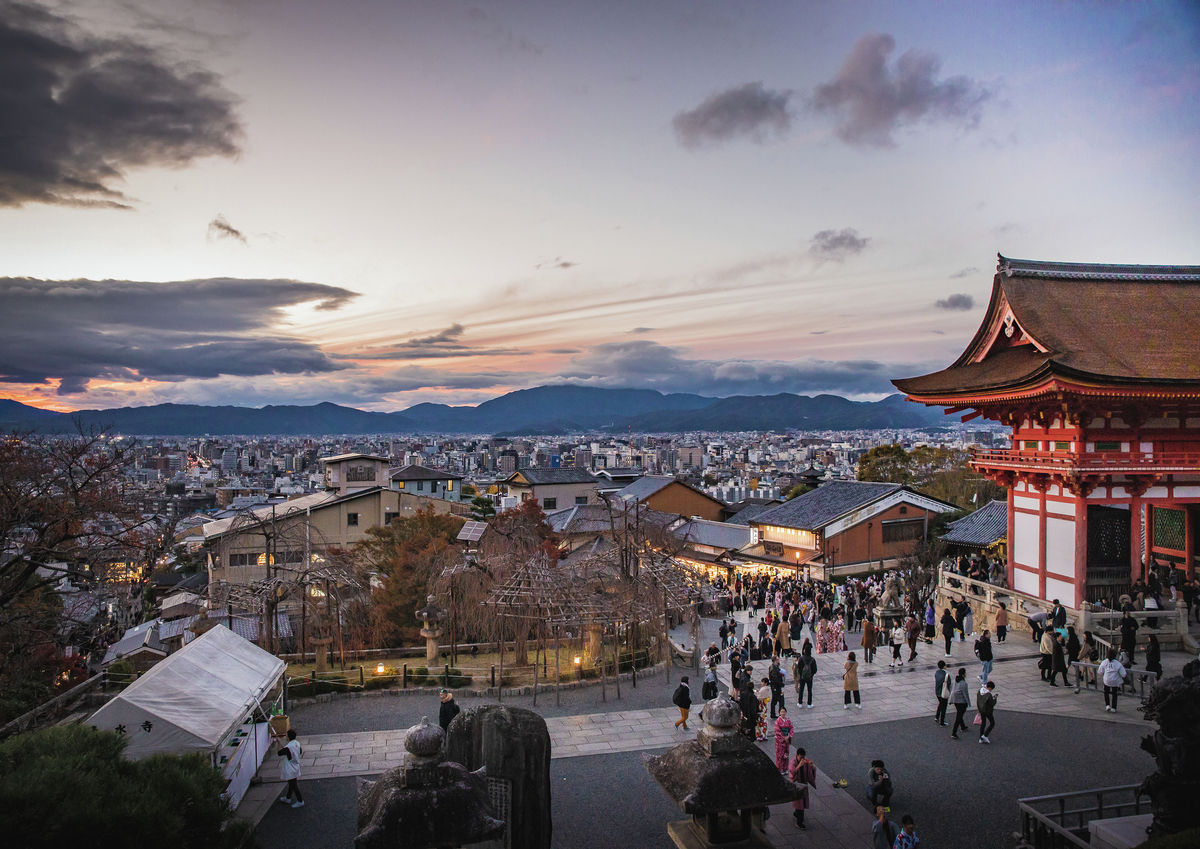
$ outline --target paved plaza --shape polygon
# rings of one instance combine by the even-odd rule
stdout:
[[[805,833],[793,827],[789,806],[776,806],[767,828],[777,846],[869,847],[871,819],[863,795],[866,769],[872,757],[884,757],[892,765],[910,759],[909,772],[923,768],[922,752],[935,740],[950,764],[981,756],[973,728],[957,743],[933,723],[933,672],[945,646],[919,644],[917,660],[891,671],[888,657],[878,654],[874,664],[861,664],[862,709],[843,710],[841,672],[846,653],[819,654],[812,709],[798,709],[790,679],[785,696],[799,745],[808,747],[822,771]],[[563,693],[563,705],[555,708],[553,694],[541,694],[536,710],[545,717],[552,743],[552,774],[563,780],[555,783],[555,804],[556,846],[590,845],[566,836],[560,826],[577,818],[579,805],[588,810],[600,797],[615,805],[634,805],[659,811],[657,834],[622,833],[622,844],[667,845],[665,822],[682,817],[641,767],[641,754],[664,749],[690,738],[700,726],[695,712],[690,733],[673,728],[679,712],[670,705],[670,693],[685,669],[675,668],[670,675],[642,678],[637,689],[623,684],[621,700],[610,685],[603,703],[597,686]],[[988,777],[967,768],[959,778],[946,777],[942,791],[911,811],[922,821],[933,819],[938,799],[985,796],[1003,804],[1004,820],[982,830],[996,841],[1016,827],[1015,797],[1033,792],[1050,792],[1136,780],[1153,769],[1149,758],[1127,757],[1119,781],[1080,772],[1075,784],[1051,785],[1043,772],[1018,766],[1025,763],[1052,763],[1080,752],[1067,728],[1087,729],[1094,745],[1135,752],[1137,737],[1147,729],[1134,698],[1125,699],[1118,714],[1105,714],[1099,692],[1046,685],[1037,677],[1035,647],[1028,635],[1015,634],[997,647],[993,676],[999,696],[994,749],[1007,783],[1004,790],[988,786]],[[402,762],[404,729],[438,711],[435,697],[379,695],[297,707],[292,715],[304,746],[303,779],[307,795],[339,797],[361,776],[373,776]],[[270,803],[279,793],[274,762],[263,766],[264,785],[252,789],[240,813],[260,823],[261,844],[296,849],[323,844],[289,833],[297,815],[307,819],[310,810],[294,811]],[[950,667],[966,666],[975,690],[979,668],[968,642],[954,642]],[[336,842],[353,840],[353,804],[337,815],[344,828],[326,837]],[[1169,674],[1176,673],[1186,658],[1177,654],[1163,658]],[[616,763],[629,775],[616,787],[606,778]],[[986,824],[1002,816],[990,806],[972,816]],[[530,697],[506,698],[504,703],[533,708]],[[847,790],[833,789],[833,776],[847,778]],[[463,708],[489,701],[462,695]],[[728,685],[728,664],[720,665],[722,690]],[[718,622],[705,620],[705,636],[715,632]],[[768,664],[751,663],[757,678]],[[692,675],[692,690],[698,702],[699,681]],[[773,758],[774,740],[761,744]],[[594,787],[586,787],[588,774],[594,775]],[[894,818],[910,808],[895,808]],[[860,635],[846,636],[852,646]]]

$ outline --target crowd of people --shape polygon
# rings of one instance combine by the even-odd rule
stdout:
[[[856,637],[865,663],[873,663],[876,647],[890,643],[893,667],[904,664],[903,647],[908,645],[908,660],[916,659],[918,641],[932,636],[932,621],[911,612],[895,617],[895,626],[882,630],[876,624],[877,610],[903,611],[913,603],[900,590],[907,575],[891,574],[849,579],[845,584],[833,585],[808,577],[738,574],[730,583],[715,582],[724,601],[723,612],[748,611],[745,632],[736,617],[723,618],[718,631],[719,640],[707,647],[702,695],[706,701],[718,694],[717,664],[729,662],[732,685],[730,694],[742,711],[741,733],[759,743],[774,737],[776,767],[806,791],[793,805],[797,828],[805,829],[804,813],[809,804],[807,788],[816,786],[816,768],[801,747],[789,758],[796,734],[785,701],[785,659],[789,659],[798,710],[813,708],[812,683],[818,671],[817,656],[847,651]],[[886,818],[892,793],[891,780],[882,761],[874,762],[868,796],[881,802],[881,818],[873,830],[875,845],[891,849],[918,846],[912,818],[906,815],[899,826]],[[837,666],[842,676],[843,710],[862,710],[858,650],[851,650]],[[681,712],[676,727],[685,729],[691,706],[690,684],[685,676],[672,699]],[[766,663],[766,675],[756,674],[755,663]],[[932,584],[918,589],[931,594]]]

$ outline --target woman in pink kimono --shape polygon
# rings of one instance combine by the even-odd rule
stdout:
[[[776,746],[776,764],[781,773],[788,774],[790,747],[793,735],[793,726],[787,715],[787,709],[781,705],[774,727]]]
[[[806,829],[804,811],[810,804],[808,787],[816,788],[816,772],[815,765],[807,757],[804,748],[798,748],[794,759],[790,767],[788,777],[794,784],[799,785],[804,792],[801,798],[793,802],[794,816],[797,828]]]
[[[829,638],[830,630],[829,622],[825,618],[821,617],[818,621],[816,629],[816,649],[818,653],[825,653],[831,651]]]
[[[841,651],[845,650],[844,635],[845,626],[842,618],[840,615],[830,624],[830,642],[832,646],[831,651]]]

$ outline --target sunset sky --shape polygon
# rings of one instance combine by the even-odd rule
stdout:
[[[392,411],[424,400],[471,404],[515,388],[565,382],[721,395],[827,391],[863,399],[887,394],[890,379],[942,367],[961,352],[985,309],[997,252],[1024,259],[1200,264],[1200,4],[1172,3],[515,2],[368,0],[118,0],[42,4],[0,3],[0,396],[59,410],[172,402],[251,405],[329,402]]]

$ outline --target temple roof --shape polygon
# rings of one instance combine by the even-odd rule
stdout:
[[[1200,384],[1200,359],[1195,355],[1194,341],[1200,322],[1200,266],[1107,265],[1016,260],[1000,256],[988,310],[975,336],[960,357],[948,368],[926,375],[892,382],[915,400],[969,398],[984,394],[1030,390],[1057,378],[1085,384]]]
[[[1002,500],[993,500],[966,516],[949,524],[946,533],[941,537],[944,542],[967,546],[986,547],[991,545],[1007,536],[1007,502]]]

